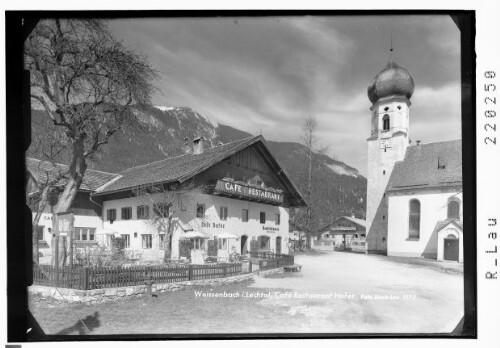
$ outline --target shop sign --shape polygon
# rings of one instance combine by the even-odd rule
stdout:
[[[225,225],[221,223],[217,223],[213,222],[214,223],[205,222],[201,222],[201,226],[204,228],[217,228],[224,229],[225,227]]]
[[[53,226],[54,232],[57,236],[61,235],[63,236],[68,235],[72,235],[71,233],[73,229],[74,217],[75,216],[71,213],[56,213],[58,214],[53,214],[52,218],[53,220]]]
[[[218,180],[215,187],[215,192],[228,194],[240,197],[241,198],[254,199],[262,201],[283,204],[283,192],[278,192],[277,190],[273,190],[262,188],[257,188],[249,185],[223,180]]]
[[[271,233],[278,232],[279,232],[279,228],[275,227],[262,226],[262,228],[263,230]]]

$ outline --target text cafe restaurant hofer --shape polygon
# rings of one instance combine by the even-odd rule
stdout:
[[[232,252],[244,254],[250,251],[266,251],[278,253],[288,253],[289,208],[306,206],[303,197],[271,153],[263,137],[258,136],[208,148],[203,137],[194,139],[192,153],[128,169],[117,178],[97,189],[92,195],[93,200],[100,201],[103,208],[103,230],[115,232],[125,237],[127,249],[152,257],[161,257],[165,235],[148,220],[149,212],[164,200],[165,192],[158,192],[151,195],[137,195],[133,189],[142,185],[178,183],[185,188],[171,194],[175,212],[172,228],[172,258],[178,258],[180,239],[191,239],[194,250],[199,250],[200,255],[206,255],[208,240],[213,239],[218,249],[217,257],[226,257]]]

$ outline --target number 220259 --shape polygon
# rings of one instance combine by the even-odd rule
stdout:
[[[488,119],[484,126],[484,130],[488,133],[486,137],[485,135],[484,141],[486,145],[496,145],[497,141],[496,135],[497,126],[496,122],[492,122],[489,119],[495,118],[497,113],[497,98],[493,94],[497,90],[497,85],[493,83],[487,83],[491,81],[487,81],[484,85],[484,89],[485,95],[484,102],[486,109],[484,112],[484,116]],[[485,71],[484,76],[487,79],[496,79],[496,71]]]

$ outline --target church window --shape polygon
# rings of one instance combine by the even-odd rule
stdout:
[[[384,171],[383,169],[383,175],[387,174],[386,173],[385,169]]]
[[[383,122],[383,131],[386,131],[390,129],[390,120],[389,115],[385,114],[387,115],[384,115],[382,120]]]
[[[411,199],[409,205],[409,238],[416,239],[420,238],[420,202],[416,199]]]
[[[448,219],[457,219],[458,221],[459,217],[460,204],[458,200],[459,199],[454,198],[456,199],[451,199],[448,203],[447,211],[447,215]]]
[[[401,110],[402,109],[401,105],[399,105],[397,106],[398,110]]]
[[[390,108],[386,106],[384,109],[384,111],[388,111],[389,109]]]

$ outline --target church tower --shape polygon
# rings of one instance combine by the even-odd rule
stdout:
[[[368,86],[368,97],[371,103],[371,133],[368,139],[367,194],[367,209],[366,213],[367,233],[366,241],[367,253],[387,254],[387,238],[388,214],[387,199],[385,194],[387,185],[396,161],[400,161],[404,159],[409,140],[409,109],[411,104],[410,99],[414,90],[414,82],[408,71],[397,64],[391,58],[385,68],[375,76]]]

